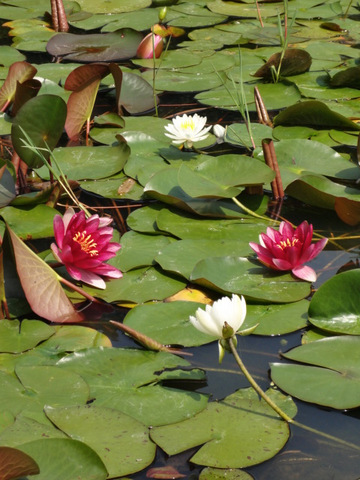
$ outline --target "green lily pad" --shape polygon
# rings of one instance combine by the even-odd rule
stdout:
[[[138,421],[117,410],[90,405],[58,408],[46,407],[45,412],[49,419],[61,430],[71,438],[81,441],[92,448],[99,456],[104,463],[110,478],[122,476],[136,472],[148,466],[154,459],[156,446],[149,439],[148,429]]]
[[[160,381],[167,378],[186,379],[193,377],[199,380],[199,376],[197,370],[193,373],[176,369],[180,367],[188,367],[189,363],[182,359],[168,353],[129,349],[105,349],[97,348],[71,354],[56,364],[62,369],[80,374],[90,387],[90,395],[94,400],[93,405],[115,409],[133,417],[146,425],[163,425],[179,421],[197,413],[205,408],[208,400],[207,396],[198,393],[167,387],[161,386]],[[174,405],[178,406],[174,409]]]
[[[220,468],[242,468],[262,462],[276,455],[285,444],[289,436],[289,428],[287,423],[280,419],[264,401],[259,401],[259,397],[252,388],[240,390],[218,402],[211,402],[205,410],[194,417],[180,423],[152,429],[151,438],[169,455],[174,455],[188,449],[203,445],[189,460],[195,464]],[[278,405],[295,415],[297,410],[290,397],[286,398],[279,392],[272,391],[271,394]]]
[[[151,0],[134,0],[130,3],[126,0],[78,0],[78,2],[82,8],[86,11],[90,11],[93,13],[100,13],[113,14],[129,12],[139,10],[147,7],[151,5]]]
[[[284,391],[304,401],[318,404],[338,409],[345,409],[358,407],[360,403],[360,336],[350,336],[331,337],[312,342],[293,349],[283,355],[286,359],[296,361],[302,364],[287,364],[275,363],[271,365],[271,378]]]
[[[228,255],[233,256],[237,255],[242,256],[250,254],[251,250],[247,241],[242,239],[240,235],[240,238],[223,240],[223,239],[196,238],[180,240],[169,245],[165,245],[155,257],[155,261],[165,270],[177,273],[190,280],[191,273],[199,261],[207,258]]]
[[[163,344],[177,344],[188,347],[202,345],[214,341],[214,337],[209,336],[202,333],[195,329],[189,320],[189,316],[194,314],[197,308],[204,305],[194,302],[190,302],[177,301],[168,303],[156,303],[134,307],[126,316],[124,320],[125,324]]]
[[[57,479],[66,480],[73,480],[75,477],[78,480],[105,480],[108,476],[105,466],[98,455],[87,445],[79,441],[67,438],[51,438],[49,439],[42,439],[19,445],[18,448],[32,457],[38,463],[41,473],[37,476],[39,480]]]
[[[131,151],[125,142],[113,147],[107,146],[98,146],[95,148],[91,148],[83,146],[75,147],[58,148],[54,149],[53,154],[62,171],[68,178],[73,180],[88,179],[99,179],[111,176],[121,171]],[[36,172],[43,178],[49,178],[49,174],[47,168],[43,167]]]
[[[300,300],[300,301],[286,304],[256,305],[247,304],[247,314],[244,326],[244,328],[249,328],[254,325],[258,324],[258,325],[252,334],[259,335],[283,335],[303,328],[307,325],[307,321],[309,304],[308,300]]]
[[[38,320],[23,320],[21,323],[17,320],[9,320],[3,319],[0,323],[0,352],[19,353],[34,347],[41,342],[52,336],[55,332],[54,328]]]
[[[359,297],[356,293],[360,282],[360,271],[356,269],[335,275],[319,288],[311,300],[309,308],[309,321],[315,326],[327,332],[339,334],[360,335],[360,304]]]
[[[220,257],[208,258],[200,261],[194,269],[191,275],[191,281],[195,282],[208,288],[212,288],[221,292],[242,294],[249,300],[260,302],[283,303],[298,301],[309,295],[310,291],[310,285],[305,282],[298,282],[289,274],[280,274],[257,264],[243,257]]]
[[[284,188],[294,181],[305,175],[314,173],[334,177],[341,179],[357,179],[359,175],[359,170],[353,163],[347,160],[331,148],[318,142],[301,139],[296,139],[292,140],[283,140],[275,143],[274,146]],[[259,150],[258,158],[263,158],[263,152]]]
[[[161,236],[145,235],[130,231],[122,236],[121,241],[122,249],[116,257],[113,264],[123,272],[135,268],[151,265],[155,263],[154,260],[157,254],[174,240],[169,237]]]
[[[223,479],[232,480],[251,480],[255,478],[246,472],[238,469],[222,469],[207,467],[202,470],[199,476],[199,480],[225,480]]]

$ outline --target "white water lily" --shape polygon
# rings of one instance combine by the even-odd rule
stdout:
[[[219,124],[215,124],[213,127],[213,132],[216,138],[216,142],[219,144],[224,143],[225,140],[226,128]]]
[[[185,115],[173,117],[172,123],[165,126],[165,130],[170,133],[165,133],[165,135],[172,139],[174,144],[184,144],[186,148],[192,148],[193,143],[201,141],[207,138],[211,126],[205,127],[207,117],[202,117],[197,114],[191,115],[183,114]]]
[[[190,316],[189,318],[193,326],[203,333],[213,336],[219,339],[226,339],[234,335],[239,330],[245,319],[246,315],[246,303],[244,297],[233,294],[231,299],[228,297],[224,297],[214,302],[212,306],[207,305],[205,310],[198,308],[195,313],[195,316]]]

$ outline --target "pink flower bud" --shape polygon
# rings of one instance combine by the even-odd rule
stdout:
[[[142,41],[139,46],[137,50],[136,54],[138,58],[149,59],[153,58],[155,51],[155,58],[159,58],[163,50],[163,40],[161,36],[150,32]]]

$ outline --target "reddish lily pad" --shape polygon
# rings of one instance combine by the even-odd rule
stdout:
[[[0,449],[0,480],[11,480],[30,475],[35,475],[40,472],[38,464],[28,455],[20,450],[10,447],[2,446]]]
[[[7,227],[11,240],[15,256],[18,274],[27,299],[34,312],[48,320],[59,323],[78,322],[84,318],[77,312],[72,304],[68,299],[59,281],[59,277],[52,269],[21,241],[11,229]]]
[[[23,62],[16,62],[11,65],[9,69],[7,77],[5,81],[0,90],[0,108],[3,112],[9,104],[13,101],[18,83],[22,84],[21,83],[25,81],[34,77],[37,71],[35,67],[26,62],[22,61]]]
[[[78,62],[117,62],[131,58],[135,56],[137,48],[142,39],[142,34],[132,29],[122,29],[115,32],[104,34],[96,34],[80,35],[64,33],[60,33],[52,37],[47,44],[47,50],[49,54],[57,57],[61,57]]]

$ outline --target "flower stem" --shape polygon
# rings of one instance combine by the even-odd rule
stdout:
[[[331,435],[308,426],[296,421],[286,414],[262,389],[257,383],[251,375],[245,366],[240,357],[236,349],[233,338],[231,338],[228,340],[231,351],[234,356],[236,361],[242,372],[250,384],[263,400],[284,420],[288,423],[291,424],[332,441],[338,443],[342,445],[356,450],[360,450],[360,446]]]
[[[102,302],[85,291],[80,287],[76,285],[64,278],[59,275],[58,279],[61,283],[65,285],[71,289],[79,293],[83,296],[88,300],[95,303],[102,303]]]

